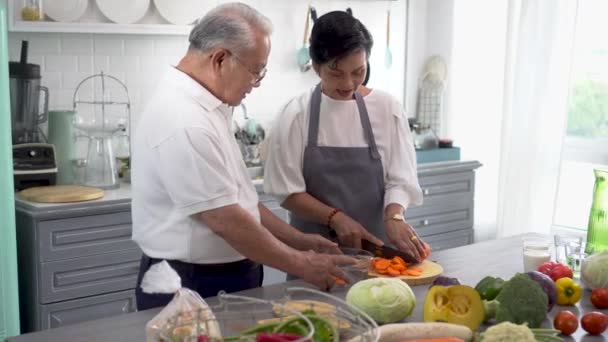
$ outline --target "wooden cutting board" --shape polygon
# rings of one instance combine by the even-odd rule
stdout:
[[[47,203],[64,203],[86,201],[98,199],[104,197],[104,191],[98,188],[72,185],[59,185],[55,186],[46,186],[29,188],[18,193],[21,198],[28,201]]]
[[[381,274],[374,271],[370,268],[367,274],[371,277],[379,277],[396,278],[401,279],[409,285],[419,285],[431,283],[444,272],[442,266],[434,262],[425,259],[422,263],[411,266],[414,267],[418,267],[423,270],[421,275],[416,277],[412,276],[403,275],[394,277]]]

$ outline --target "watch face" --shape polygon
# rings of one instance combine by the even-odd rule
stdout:
[[[401,214],[397,214],[393,215],[392,219],[395,220],[405,221],[404,220],[404,216]]]

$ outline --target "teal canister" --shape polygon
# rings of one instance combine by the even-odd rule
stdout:
[[[54,145],[55,149],[56,161],[58,170],[57,175],[57,184],[61,185],[74,184],[74,176],[72,164],[72,160],[74,157],[74,149],[73,120],[75,112],[71,110],[54,110],[49,112],[48,127],[48,137],[49,143]]]

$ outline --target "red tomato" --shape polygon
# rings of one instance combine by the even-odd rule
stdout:
[[[570,335],[575,332],[578,328],[578,320],[576,316],[570,311],[561,311],[554,317],[554,325],[555,329],[559,330],[562,334],[566,335]]]
[[[557,263],[553,261],[549,261],[540,265],[537,270],[542,273],[548,275],[549,275],[550,271],[557,265]]]
[[[581,319],[581,324],[583,328],[587,332],[592,335],[598,335],[603,333],[608,327],[608,317],[600,312],[591,312],[584,315]]]
[[[604,288],[597,288],[592,291],[590,299],[591,299],[591,303],[598,309],[607,309],[608,307],[608,289]]]
[[[566,277],[569,278],[573,278],[573,273],[571,269],[566,265],[562,264],[557,264],[557,265],[553,267],[550,271],[549,275],[552,279],[553,281],[557,281],[558,279]]]

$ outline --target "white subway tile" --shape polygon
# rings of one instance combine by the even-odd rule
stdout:
[[[60,54],[60,36],[56,34],[38,34],[36,35],[32,35],[29,39],[29,44],[28,49],[31,54]]]
[[[94,57],[91,55],[86,55],[84,56],[78,56],[78,71],[80,72],[84,72],[93,73],[93,63]]]
[[[123,46],[123,40],[118,38],[111,35],[107,36],[94,36],[94,51],[93,49],[95,55],[123,55],[124,51]]]
[[[50,92],[53,92],[61,88],[61,73],[59,72],[43,72],[41,76],[42,77],[41,82],[42,85],[48,87]]]
[[[140,59],[140,70],[145,73],[146,72],[154,72],[158,71],[165,70],[169,64],[167,58],[164,56],[141,56]]]
[[[186,53],[189,43],[187,37],[178,36],[180,37],[162,37],[157,39],[155,43],[155,54],[162,56],[177,55],[175,54],[181,55]]]
[[[110,56],[110,66],[109,70],[112,72],[134,72],[139,70],[139,58],[136,56]]]
[[[51,99],[49,104],[49,108],[53,110],[66,109],[71,109],[73,106],[73,99],[74,89],[58,89],[50,92]]]
[[[41,68],[41,70],[45,70],[45,57],[41,55],[31,55],[29,56],[28,57],[28,63],[32,64],[36,64],[40,66]]]
[[[77,57],[75,56],[67,56],[49,55],[45,57],[45,71],[53,72],[57,71],[58,72],[76,72],[78,64]]]
[[[65,88],[76,88],[78,84],[82,81],[87,77],[91,76],[91,73],[87,72],[63,72],[62,75],[62,87]]]
[[[91,36],[83,35],[71,35],[69,36],[65,36],[61,38],[61,50],[63,54],[77,54],[82,55],[89,54],[89,55],[93,53],[93,41]]]
[[[109,56],[95,55],[93,57],[93,74],[97,74],[103,71],[104,73],[109,71]]]
[[[124,54],[128,56],[150,56],[154,55],[154,41],[152,38],[144,37],[139,37],[135,38],[129,38],[124,40]]]

